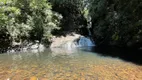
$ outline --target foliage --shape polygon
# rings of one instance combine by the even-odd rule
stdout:
[[[62,33],[64,34],[69,33],[73,31],[73,32],[77,30],[77,31],[81,29],[79,28],[86,26],[87,24],[87,22],[83,15],[84,14],[83,11],[83,7],[84,9],[83,4],[83,0],[49,0],[52,4],[53,5],[53,9],[52,10],[60,13],[61,15],[62,13],[63,18],[61,22],[61,29],[59,31],[55,31],[52,33],[58,34]]]
[[[60,20],[62,19],[62,16],[56,12],[55,12],[51,10],[52,8],[51,4],[45,0],[0,0],[0,28],[6,28],[11,37],[14,42],[15,38],[17,40],[36,40],[40,40],[40,41],[44,39],[45,40],[49,40],[49,39],[51,36],[51,31],[54,29],[59,29],[58,25],[60,24]]]
[[[94,38],[96,41],[96,42],[98,45],[103,44],[110,45],[125,46],[129,46],[140,47],[140,46],[142,43],[142,32],[141,34],[142,28],[142,10],[141,12],[142,5],[142,1],[140,0],[90,0],[91,5],[88,7],[90,8],[89,12],[92,18],[93,28],[92,30]]]
[[[34,41],[36,40],[45,42],[49,41],[53,33],[54,34],[64,34],[76,31],[84,35],[88,33],[87,26],[87,22],[92,22],[92,28],[90,29],[93,34],[92,36],[94,39],[96,44],[99,45],[103,44],[106,45],[128,46],[131,46],[140,47],[142,43],[142,12],[141,7],[142,9],[142,1],[140,0],[0,0],[0,36],[4,36],[6,37],[0,38],[0,44],[4,43],[7,39],[8,44],[6,45],[11,45],[11,41],[22,41],[27,40]]]

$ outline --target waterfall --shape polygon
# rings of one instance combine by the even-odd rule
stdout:
[[[89,28],[87,28],[88,32],[88,35],[91,36],[92,36],[91,32]]]
[[[76,41],[71,41],[67,42],[60,47],[65,48],[68,50],[71,50],[77,47],[90,47],[95,46],[94,42],[90,39],[92,38],[81,36],[78,41],[74,40]]]
[[[60,37],[54,38],[53,42],[50,47],[53,51],[56,47],[57,49],[60,48],[65,49],[65,50],[73,52],[71,51],[75,49],[78,47],[88,47],[95,46],[94,41],[93,43],[93,39],[92,41],[90,37],[85,37],[78,34],[73,33],[75,34],[71,35],[67,35],[66,37]]]
[[[94,47],[95,43],[92,38],[92,35],[90,29],[92,26],[91,18],[88,14],[88,22],[87,27],[89,39],[92,45],[93,45]]]
[[[85,37],[81,37],[79,41],[78,42],[78,46],[81,47],[86,47],[95,46],[94,42],[89,38]]]
[[[87,21],[87,25],[88,35],[91,36],[92,36],[90,29],[92,26],[91,18],[88,14]]]

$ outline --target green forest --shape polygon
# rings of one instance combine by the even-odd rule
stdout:
[[[76,32],[77,33],[85,36],[89,36],[87,28],[88,23],[92,23],[91,27],[89,28],[91,32],[91,36],[92,38],[95,42],[97,46],[102,46],[107,45],[109,46],[128,47],[135,49],[138,49],[142,47],[142,0],[0,0],[0,51],[4,51],[12,47],[12,42],[33,42],[38,41],[41,43],[43,43],[48,46],[50,45],[52,36],[56,35],[57,36],[69,34],[72,32]]]

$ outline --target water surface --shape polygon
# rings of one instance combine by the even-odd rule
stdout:
[[[63,49],[57,48],[59,49],[53,49],[51,50],[47,49],[46,51],[37,53],[32,52],[10,53],[0,54],[0,80],[8,80],[6,79],[15,80],[36,80],[37,77],[40,80],[141,80],[142,78],[142,67],[141,65],[137,65],[130,62],[124,61],[116,57],[115,58],[102,56],[94,52],[90,52],[82,50],[83,49],[69,50]]]

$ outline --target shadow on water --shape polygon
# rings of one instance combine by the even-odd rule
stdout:
[[[108,47],[93,47],[82,49],[85,51],[93,52],[98,54],[102,56],[107,56],[105,57],[109,56],[114,58],[118,58],[123,60],[126,61],[131,62],[138,65],[142,65],[142,60],[141,53],[142,55],[142,50],[135,50],[126,48],[122,48],[110,47],[106,46]]]

